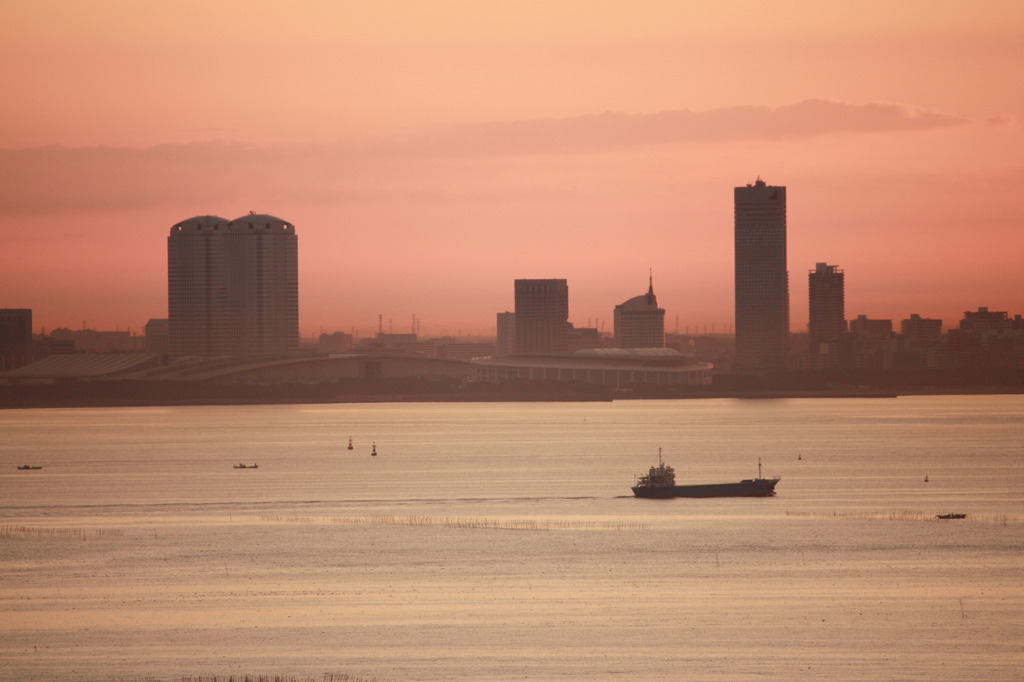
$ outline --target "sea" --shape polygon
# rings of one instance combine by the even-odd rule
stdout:
[[[650,400],[599,402],[325,404],[0,410],[0,680],[255,681],[763,680],[1024,680],[1024,395],[881,398]],[[659,452],[681,483],[724,482],[780,475],[775,497],[647,500],[631,495],[634,478],[658,462]]]

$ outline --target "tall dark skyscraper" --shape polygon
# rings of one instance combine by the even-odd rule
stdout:
[[[247,356],[288,353],[298,351],[298,294],[297,239],[293,225],[272,216],[250,214],[231,222],[212,215],[196,217],[174,225],[168,238],[169,338],[171,353],[204,356]]]
[[[844,273],[837,266],[817,262],[815,270],[810,271],[808,276],[809,292],[808,352],[811,368],[840,367],[843,363],[843,351],[845,347],[847,332],[845,313]]]
[[[518,279],[514,281],[515,291],[515,353],[553,354],[566,352],[569,327],[568,318],[568,294],[567,279]]]
[[[789,311],[786,224],[786,187],[769,186],[759,177],[755,183],[734,188],[735,229],[735,306],[736,370],[777,370],[786,368],[789,349]]]

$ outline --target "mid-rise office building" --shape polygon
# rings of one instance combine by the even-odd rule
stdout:
[[[566,352],[569,327],[568,316],[568,294],[567,279],[518,279],[514,281],[515,291],[515,353],[520,354],[554,354]]]
[[[892,320],[886,319],[872,319],[864,315],[859,315],[854,319],[849,320],[849,328],[854,366],[859,368],[874,369],[889,369],[893,367],[897,346]]]
[[[614,338],[616,348],[663,348],[665,344],[664,322],[665,310],[659,307],[653,288],[652,278],[647,293],[632,298],[614,308]]]
[[[900,331],[901,335],[912,338],[919,339],[926,338],[931,339],[940,337],[942,333],[942,319],[923,318],[918,314],[912,314],[909,318],[903,319],[900,324]]]
[[[736,370],[778,370],[786,368],[789,350],[789,307],[787,262],[786,187],[770,186],[758,177],[756,183],[734,188],[735,232],[735,304]]]
[[[982,306],[976,311],[965,311],[963,317],[959,323],[959,329],[965,331],[987,333],[1010,330],[1013,325],[1006,311],[991,311],[986,307]]]
[[[170,351],[169,332],[169,320],[165,318],[147,320],[145,327],[145,347],[147,352],[165,354]]]
[[[844,364],[844,350],[847,344],[847,326],[845,318],[844,272],[836,266],[817,262],[815,270],[809,271],[808,282],[809,286],[808,357],[810,366],[817,369],[839,367]]]
[[[513,355],[516,351],[515,338],[515,312],[505,311],[497,314],[496,320],[497,324],[496,333],[496,355],[501,356]]]
[[[901,320],[897,354],[894,364],[903,368],[937,368],[946,365],[947,349],[942,334],[942,319],[923,318],[918,314],[913,314],[908,318]]]
[[[249,214],[231,222],[213,215],[196,217],[174,225],[168,238],[169,340],[172,354],[203,356],[247,356],[289,353],[299,350],[297,243],[294,225],[273,216]]]

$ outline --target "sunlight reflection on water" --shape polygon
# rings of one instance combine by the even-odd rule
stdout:
[[[640,680],[776,677],[1006,679],[1018,673],[1024,632],[1020,553],[1024,510],[1024,399],[1015,395],[824,401],[664,401],[580,404],[413,404],[0,411],[0,526],[85,530],[81,536],[33,531],[0,533],[2,593],[0,655],[12,680],[84,680],[128,676],[172,679],[186,675],[350,673],[397,680],[625,679]],[[628,492],[634,476],[655,461],[660,446],[682,481],[711,482],[750,477],[761,457],[766,473],[782,475],[777,497],[764,499],[636,500]],[[935,513],[967,512],[965,520],[936,522]],[[237,462],[260,462],[259,470],[234,470]],[[44,469],[18,472],[14,466],[31,461]]]

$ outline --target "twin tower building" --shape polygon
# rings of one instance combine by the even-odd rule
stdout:
[[[299,347],[297,242],[294,225],[270,215],[250,214],[231,221],[215,216],[198,216],[173,225],[168,238],[168,340],[171,352],[178,355],[213,356],[251,356],[295,353]]]
[[[248,356],[296,353],[299,346],[297,240],[294,225],[273,216],[251,214],[230,221],[213,215],[195,217],[172,226],[168,239],[168,337],[171,353],[200,356]],[[735,299],[736,369],[760,370],[785,368],[789,352],[789,303],[786,252],[786,188],[768,185],[762,179],[734,190],[735,222]],[[565,352],[575,331],[568,322],[568,291],[566,280],[515,280],[515,314],[498,314],[499,352],[534,353]],[[622,348],[664,347],[664,309],[658,307],[652,284],[647,293],[633,298],[614,308],[616,345]],[[503,330],[503,315],[508,318]]]

